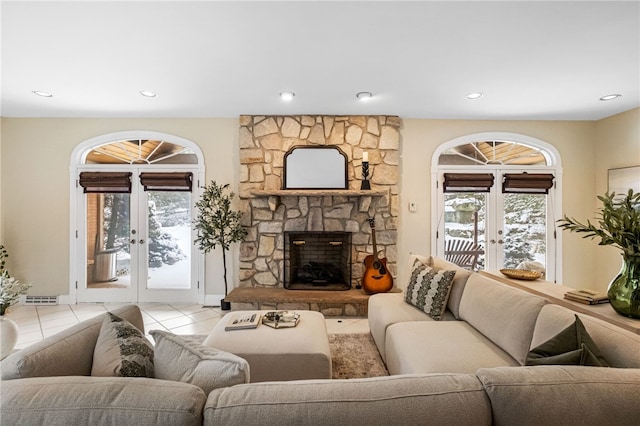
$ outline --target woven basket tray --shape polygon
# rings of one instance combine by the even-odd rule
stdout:
[[[529,270],[509,269],[501,269],[500,272],[506,276],[513,279],[526,280],[535,280],[541,278],[541,273],[536,271]]]

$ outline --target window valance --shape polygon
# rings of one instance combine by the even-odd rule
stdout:
[[[179,172],[157,173],[146,172],[140,174],[140,181],[143,186],[145,191],[177,191],[190,192],[192,189],[193,174],[190,172]]]
[[[79,178],[78,184],[84,188],[84,193],[131,193],[131,172],[81,172]]]
[[[491,173],[444,173],[444,179],[443,190],[445,193],[464,192],[489,192],[494,183],[494,175]]]
[[[518,174],[507,174],[503,175],[502,193],[533,193],[548,194],[549,189],[553,187],[553,182],[554,178],[553,174],[530,174],[526,172]]]

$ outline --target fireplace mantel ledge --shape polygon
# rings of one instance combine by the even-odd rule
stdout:
[[[388,190],[362,190],[340,189],[295,189],[273,190],[256,190],[258,189],[249,191],[254,197],[283,196],[382,196],[387,194]]]
[[[388,190],[362,190],[340,189],[295,189],[273,190],[264,190],[254,189],[249,192],[255,197],[268,197],[270,210],[275,211],[280,203],[279,198],[285,196],[303,197],[308,196],[383,196],[387,194]]]

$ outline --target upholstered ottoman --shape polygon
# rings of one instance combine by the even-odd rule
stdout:
[[[325,319],[321,313],[313,311],[295,311],[301,316],[297,327],[275,329],[260,323],[255,329],[224,330],[228,320],[232,316],[227,316],[218,323],[204,341],[205,345],[229,352],[241,357],[248,361],[250,368],[250,381],[255,382],[311,379],[330,379],[332,375],[331,358]],[[257,313],[262,315],[267,311],[233,311],[233,314]]]

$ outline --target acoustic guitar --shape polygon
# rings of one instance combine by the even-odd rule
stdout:
[[[362,281],[362,286],[365,292],[371,294],[385,292],[387,292],[393,288],[393,279],[386,266],[388,262],[386,258],[379,259],[378,256],[376,244],[375,229],[375,219],[371,218],[370,217],[369,222],[372,232],[373,254],[365,257],[364,262],[365,270]]]

